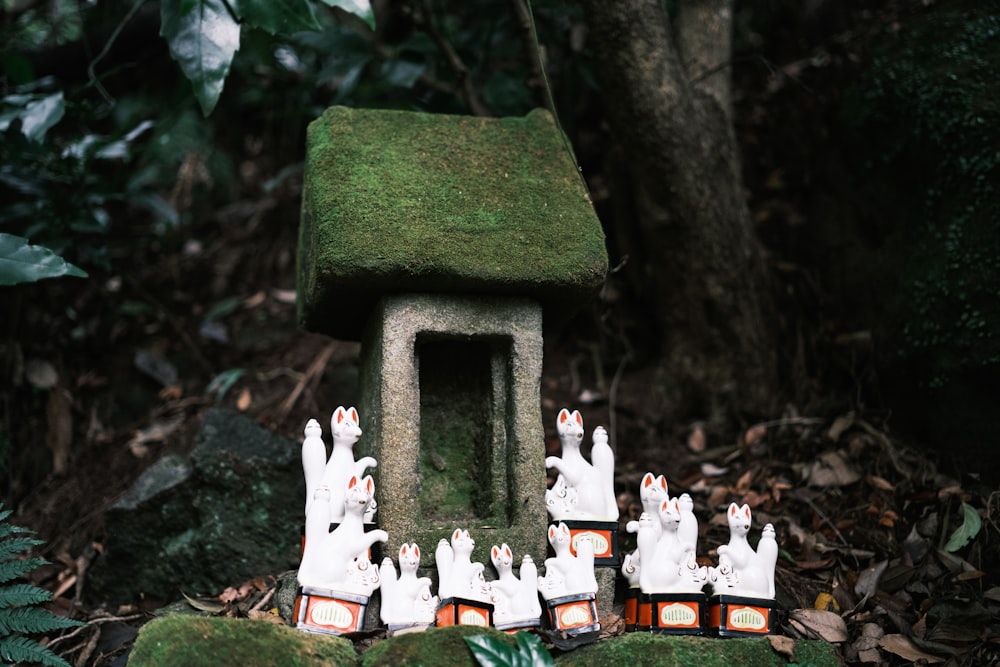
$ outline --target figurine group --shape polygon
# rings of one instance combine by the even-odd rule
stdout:
[[[319,596],[321,604],[303,604],[302,619],[308,612],[317,618],[338,617],[337,598],[366,599],[380,589],[382,621],[395,631],[434,625],[437,613],[448,600],[458,599],[490,605],[493,623],[500,628],[537,626],[542,613],[539,595],[552,611],[562,600],[593,599],[599,589],[595,573],[595,528],[607,523],[615,536],[619,512],[614,492],[614,455],[602,426],[593,431],[590,462],[579,451],[584,436],[583,419],[578,411],[560,410],[556,426],[562,446],[562,457],[548,456],[544,464],[558,473],[552,488],[545,492],[545,504],[553,522],[547,529],[553,556],[546,559],[541,577],[529,555],[522,556],[518,577],[514,572],[514,555],[508,544],[494,545],[490,552],[497,579],[488,582],[483,564],[471,561],[475,543],[468,530],[454,529],[450,540],[441,540],[434,551],[438,576],[437,594],[433,594],[431,578],[417,576],[422,552],[416,543],[403,543],[398,552],[398,574],[392,558],[385,557],[379,565],[371,562],[371,548],[389,539],[385,530],[369,529],[377,509],[372,477],[365,472],[378,465],[373,457],[354,458],[353,447],[362,434],[356,408],[338,407],[331,417],[332,451],[328,459],[320,425],[314,418],[305,426],[302,459],[306,487],[304,548],[297,576],[303,595]],[[696,554],[698,527],[689,495],[670,498],[665,477],[646,473],[639,488],[643,511],[638,521],[629,521],[625,530],[636,535],[637,550],[625,556],[620,569],[630,584],[646,595],[699,594],[710,584],[714,594],[773,600],[777,547],[773,526],[766,525],[756,550],[746,541],[752,520],[749,506],[732,504],[727,513],[731,536],[729,543],[718,547],[718,567],[699,566]],[[352,629],[360,629],[364,608],[349,610]],[[587,629],[598,628],[595,609]],[[309,622],[298,626],[311,630]]]

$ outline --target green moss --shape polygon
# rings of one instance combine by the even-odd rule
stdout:
[[[432,665],[436,667],[477,667],[478,663],[464,640],[466,636],[485,635],[497,638],[512,646],[516,646],[515,638],[492,628],[481,628],[469,626],[453,626],[444,628],[433,628],[423,632],[403,635],[376,643],[363,654],[361,664],[365,667],[376,667],[380,666],[395,667],[412,666],[416,667]]]
[[[763,638],[746,638],[724,639],[682,636],[662,636],[640,633],[632,633],[600,641],[556,658],[556,665],[572,665],[582,667],[604,667],[608,665],[626,665],[630,667],[658,667],[664,665],[676,665],[704,667],[730,667],[734,665],[752,665],[756,667],[776,666],[790,664],[787,660],[772,649],[769,641]],[[794,653],[797,664],[819,667],[839,667],[840,662],[832,645],[821,641],[796,641]]]
[[[344,338],[357,338],[377,296],[401,291],[492,294],[530,296],[552,305],[590,299],[604,280],[607,264],[603,233],[564,139],[548,113],[538,110],[523,118],[493,119],[333,107],[309,126],[299,249],[299,317],[303,326]]]
[[[340,666],[357,665],[358,659],[351,642],[341,638],[312,635],[287,626],[267,622],[217,617],[212,618],[174,615],[153,620],[142,627],[128,661],[129,667],[217,667],[221,665],[240,665],[244,667],[270,667],[281,665],[285,667]]]

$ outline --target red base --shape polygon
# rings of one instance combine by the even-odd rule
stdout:
[[[469,625],[483,627],[493,626],[493,617],[494,605],[473,600],[453,597],[441,601],[436,613],[436,626],[443,627],[457,625]]]
[[[595,602],[595,594],[589,593],[556,598],[546,601],[548,614],[548,619],[552,629],[566,633],[570,635],[599,631],[600,625]]]
[[[774,600],[722,595],[709,598],[709,628],[711,633],[723,637],[761,636],[774,633],[776,606]]]
[[[322,588],[302,587],[297,597],[293,614],[296,628],[313,633],[335,635],[362,630],[369,597],[340,592]]]
[[[636,629],[657,634],[690,635],[701,635],[706,633],[706,597],[700,593],[694,594],[640,594],[637,605],[638,613]]]

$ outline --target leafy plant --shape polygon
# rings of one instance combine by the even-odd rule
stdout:
[[[531,634],[523,631],[515,634],[515,639],[519,648],[513,647],[494,637],[483,635],[464,637],[477,661],[482,667],[545,667],[554,666],[554,660],[538,638]]]
[[[0,633],[0,661],[19,664],[35,662],[56,667],[69,667],[68,663],[51,650],[25,635],[79,626],[82,622],[59,616],[39,606],[51,598],[51,593],[28,583],[14,581],[47,562],[38,558],[19,558],[18,555],[43,542],[28,535],[29,531],[6,522],[12,511],[0,509],[0,585]]]
[[[86,278],[86,273],[77,267],[67,262],[47,248],[40,246],[27,244],[26,239],[6,233],[0,233],[0,286],[6,286],[66,275]]]

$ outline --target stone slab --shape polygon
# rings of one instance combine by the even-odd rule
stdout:
[[[545,557],[546,535],[544,440],[540,409],[540,383],[542,359],[541,307],[529,299],[472,298],[438,295],[414,294],[382,298],[362,347],[361,414],[365,435],[355,449],[377,458],[376,481],[379,526],[390,534],[382,553],[395,555],[404,542],[416,541],[422,550],[422,566],[431,567],[438,540],[449,537],[455,528],[468,529],[476,544],[473,559],[489,566],[489,547],[506,542],[518,560],[529,553],[540,569]],[[481,376],[478,381],[468,382],[467,375]],[[464,445],[473,453],[468,457],[461,450]],[[431,387],[438,398],[426,396]]]
[[[308,127],[298,259],[298,315],[300,326],[338,338],[358,339],[379,297],[403,291],[460,294],[526,296],[539,300],[553,318],[592,300],[603,283],[608,261],[601,227],[566,140],[548,112],[539,109],[522,118],[484,118],[387,110],[332,107]]]

